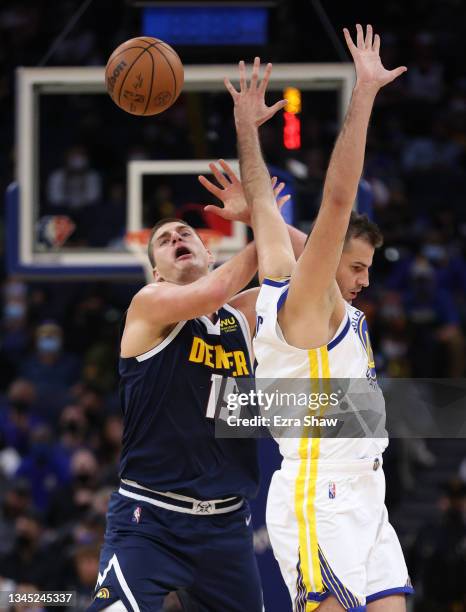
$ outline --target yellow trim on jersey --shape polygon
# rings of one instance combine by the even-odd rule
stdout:
[[[265,280],[270,280],[278,282],[283,282],[290,279],[291,278],[291,274],[287,276],[278,277],[266,276],[264,277],[262,282]]]
[[[315,508],[315,502],[319,455],[320,451],[320,435],[310,435],[309,427],[305,427],[303,432],[299,448],[300,463],[295,490],[295,509],[298,523],[299,543],[299,550],[303,580],[305,586],[308,592],[320,593],[324,590],[319,557]],[[327,346],[308,351],[310,374],[311,393],[319,392],[321,385],[329,387],[329,380],[321,381],[330,378],[330,371]],[[318,608],[319,602],[306,602],[306,612],[311,612]]]

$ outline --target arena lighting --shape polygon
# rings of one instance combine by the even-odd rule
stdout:
[[[299,116],[298,116],[301,111],[301,91],[297,88],[289,87],[284,90],[283,96],[288,102],[284,108],[284,123],[283,140],[285,148],[289,150],[301,149],[301,122]]]
[[[289,87],[284,90],[284,97],[288,102],[284,108],[285,112],[296,114],[301,112],[301,91],[298,89],[293,87]]]
[[[293,150],[300,149],[301,145],[301,123],[299,118],[297,115],[284,111],[284,130],[283,135],[284,145],[286,149]]]

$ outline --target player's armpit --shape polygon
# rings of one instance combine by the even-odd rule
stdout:
[[[278,318],[280,326],[286,340],[290,345],[306,350],[327,344],[340,324],[345,312],[344,300],[335,280],[332,285],[320,300],[308,300],[306,291],[299,291],[299,287],[292,293],[291,282],[294,280],[292,276],[287,297],[279,311]],[[312,282],[308,277],[308,283]]]
[[[254,335],[256,320],[256,303],[260,288],[256,287],[240,293],[229,300],[229,305],[238,310],[244,315],[249,325],[249,327],[252,337]]]

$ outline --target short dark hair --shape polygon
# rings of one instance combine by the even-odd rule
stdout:
[[[366,241],[374,248],[380,248],[383,243],[383,236],[377,224],[370,220],[366,214],[360,214],[352,210],[347,232],[345,238],[345,245],[353,238],[360,238]]]
[[[148,243],[147,252],[149,260],[153,269],[156,267],[155,258],[153,252],[152,243],[154,236],[158,229],[166,224],[175,222],[186,226],[191,228],[191,226],[183,220],[178,218],[172,217],[168,217],[160,220],[155,224],[151,231]]]
[[[352,210],[345,239],[345,247],[352,238],[361,238],[375,248],[381,247],[383,243],[383,236],[377,224],[371,221],[366,214],[360,214]],[[309,239],[315,224],[315,221],[313,221],[308,235],[306,239],[306,244]]]

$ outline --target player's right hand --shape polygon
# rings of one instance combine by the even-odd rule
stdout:
[[[262,80],[259,85],[260,58],[256,57],[254,61],[251,79],[249,85],[247,84],[246,69],[244,61],[239,62],[240,92],[238,92],[226,76],[224,80],[224,84],[234,100],[234,114],[236,127],[252,125],[258,127],[274,116],[276,112],[284,107],[288,101],[282,99],[269,107],[265,104],[265,94],[272,70],[272,64],[268,63]]]
[[[215,163],[210,163],[209,167],[221,187],[219,187],[202,175],[198,177],[199,182],[211,193],[223,203],[223,209],[215,205],[208,205],[203,208],[207,212],[211,212],[222,218],[231,221],[239,221],[244,223],[250,225],[250,213],[241,182],[230,165],[225,160],[221,159],[218,162],[221,168],[220,170]],[[271,181],[277,205],[280,209],[290,198],[290,195],[280,195],[285,186],[284,182],[277,183],[277,177],[272,177]]]
[[[347,44],[348,48],[353,58],[355,66],[357,79],[356,86],[364,87],[375,94],[382,87],[391,82],[407,70],[404,65],[392,70],[387,70],[383,65],[379,54],[380,44],[380,37],[377,33],[373,38],[373,30],[371,25],[367,25],[365,38],[362,26],[357,23],[356,28],[357,33],[355,45],[348,30],[345,27],[343,31]]]

